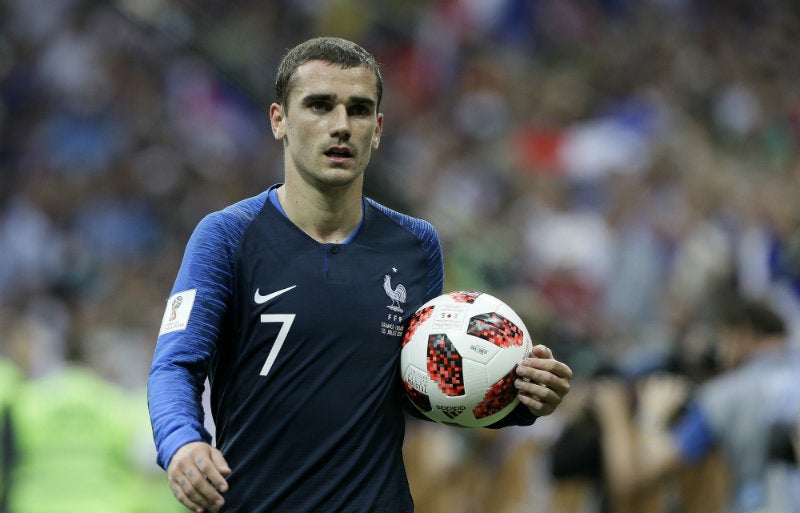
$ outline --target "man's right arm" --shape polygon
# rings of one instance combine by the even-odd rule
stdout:
[[[233,249],[239,233],[224,215],[217,213],[206,217],[196,228],[187,245],[181,266],[165,310],[148,381],[148,403],[158,457],[158,464],[167,470],[169,484],[174,494],[187,508],[197,511],[220,509],[222,498],[219,492],[228,489],[224,477],[231,473],[221,453],[210,445],[211,436],[205,428],[201,396],[232,293]]]
[[[165,310],[148,379],[148,403],[155,442],[158,450],[158,464],[165,470],[173,454],[184,444],[194,441],[211,442],[211,436],[205,428],[201,396],[232,291],[232,270],[225,238],[218,235],[225,229],[220,214],[213,214],[203,219],[193,233],[186,247],[183,259]]]

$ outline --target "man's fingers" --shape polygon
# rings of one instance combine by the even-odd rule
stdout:
[[[231,474],[231,470],[221,452],[217,449],[212,449],[211,454],[211,459],[215,466],[221,474],[226,477]]]
[[[205,507],[212,511],[217,511],[224,503],[223,497],[216,489],[206,478],[199,468],[195,467],[187,470],[182,474],[178,473],[173,478],[171,484],[174,493],[176,492],[176,487],[172,485],[175,484],[182,494],[184,500],[176,493],[176,497],[186,506],[193,510],[202,512]]]
[[[522,378],[544,386],[553,390],[558,394],[562,396],[569,392],[570,386],[569,381],[572,376],[572,372],[570,368],[561,362],[552,359],[526,358],[517,369],[517,375]]]
[[[187,508],[198,513],[202,513],[204,511],[204,507],[199,504],[191,499],[184,491],[179,484],[170,482],[170,487],[173,493],[177,500]]]
[[[556,390],[543,384],[531,381],[526,381],[523,379],[517,379],[515,385],[522,394],[535,400],[543,405],[548,404],[552,404],[557,405],[563,397],[563,394]]]
[[[572,370],[564,363],[552,358],[529,357],[523,359],[522,364],[523,367],[529,367],[549,372],[561,378],[568,379],[572,379]]]
[[[553,391],[534,384],[532,389],[530,383],[518,381],[518,387],[520,390],[518,397],[521,403],[526,406],[534,414],[540,416],[545,416],[553,413],[561,401],[561,397],[557,396]]]
[[[189,509],[202,513],[206,509],[216,513],[224,503],[221,492],[227,491],[228,487],[223,475],[229,475],[231,471],[221,454],[218,450],[203,442],[193,442],[183,446],[176,452],[167,468],[168,481],[173,493],[180,502]]]
[[[556,409],[570,389],[570,380],[572,376],[572,370],[565,364],[554,359],[550,350],[546,346],[536,345],[531,357],[525,358],[517,368],[517,374],[520,379],[516,380],[515,385],[519,391],[518,399],[535,414],[542,416],[551,414]]]
[[[228,488],[227,482],[224,477],[230,475],[231,471],[224,458],[218,450],[212,448],[210,457],[200,456],[196,457],[194,462],[197,467],[203,474],[213,487],[221,492],[226,492]]]
[[[537,416],[547,416],[555,410],[555,405],[546,404],[537,398],[521,392],[518,396],[521,403],[527,407]]]
[[[539,345],[534,346],[531,354],[536,357],[543,358],[553,358],[553,354],[551,350],[546,346],[542,344],[537,344]]]

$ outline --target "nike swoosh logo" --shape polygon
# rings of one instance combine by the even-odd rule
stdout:
[[[265,303],[278,296],[296,287],[296,284],[281,290],[276,291],[266,295],[261,295],[258,288],[255,292],[254,296],[254,300],[256,304],[261,304]]]

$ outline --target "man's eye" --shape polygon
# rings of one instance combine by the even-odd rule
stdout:
[[[350,115],[359,116],[366,116],[372,113],[369,107],[365,105],[354,105],[349,108]]]
[[[328,104],[324,102],[314,102],[310,104],[309,103],[309,107],[312,111],[319,112],[325,112],[329,110]]]

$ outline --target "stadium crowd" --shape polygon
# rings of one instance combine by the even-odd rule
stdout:
[[[716,365],[713,314],[722,298],[734,294],[768,301],[786,323],[791,347],[800,349],[800,47],[796,44],[800,15],[792,2],[677,0],[399,0],[207,1],[171,0],[3,0],[0,13],[0,354],[21,368],[23,386],[33,386],[64,365],[69,347],[79,346],[83,365],[132,398],[140,398],[166,297],[188,235],[201,216],[274,183],[280,175],[281,154],[268,129],[266,110],[271,101],[275,66],[285,49],[311,35],[339,35],[361,43],[381,60],[385,76],[383,142],[367,172],[366,193],[384,204],[430,220],[443,236],[448,290],[479,289],[505,299],[525,318],[531,333],[577,372],[575,392],[554,417],[543,419],[533,428],[484,433],[411,422],[408,437],[409,472],[420,513],[535,513],[541,511],[613,511],[613,507],[568,488],[551,462],[566,430],[589,408],[597,376],[611,374],[630,383],[666,370],[698,385],[721,371]],[[30,395],[0,394],[9,404]],[[139,460],[134,472],[152,471]],[[601,467],[599,460],[572,467]]]

